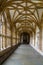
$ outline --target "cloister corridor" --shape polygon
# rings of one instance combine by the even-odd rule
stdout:
[[[0,0],[0,65],[43,65],[43,0]]]

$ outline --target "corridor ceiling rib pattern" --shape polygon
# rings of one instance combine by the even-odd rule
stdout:
[[[26,29],[31,29],[30,28],[33,30],[35,29],[35,25],[39,26],[40,29],[41,18],[42,20],[43,8],[43,0],[0,0],[0,12],[2,13],[3,12],[3,14],[2,14],[5,21],[5,19],[7,19],[11,26],[16,26],[16,27],[19,31],[20,28],[24,29],[23,28],[25,29],[26,26]],[[15,25],[19,24],[18,25],[18,26]],[[23,27],[23,25],[24,25],[24,26]],[[18,29],[18,27],[19,27],[19,28]],[[27,27],[28,27],[29,28],[27,28]]]

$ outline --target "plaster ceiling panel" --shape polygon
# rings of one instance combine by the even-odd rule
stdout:
[[[15,19],[18,14],[17,10],[14,15],[14,21]]]
[[[22,25],[20,23],[16,23],[16,28],[18,28]]]
[[[17,1],[15,0],[14,3],[21,3],[23,1]]]
[[[38,21],[38,17],[39,13],[38,15],[36,10],[34,13]]]
[[[27,2],[27,6],[31,7],[30,6],[34,4],[30,3]]]
[[[11,6],[18,7],[16,6],[18,5],[14,4]]]
[[[38,11],[40,19],[41,21],[42,12],[43,14],[43,9],[38,9]]]
[[[11,9],[9,10],[14,9],[14,8],[10,6],[6,8],[9,9]]]
[[[23,3],[20,5],[25,6],[26,6],[26,3]]]
[[[21,28],[18,30],[21,31],[23,29]]]
[[[43,1],[43,0],[30,0],[35,3],[39,3]]]
[[[9,10],[11,18],[12,19],[15,11],[13,10]]]

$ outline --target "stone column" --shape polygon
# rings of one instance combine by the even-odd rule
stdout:
[[[36,33],[34,33],[34,47],[35,45],[35,39]]]
[[[33,47],[34,45],[34,31],[33,33]]]
[[[17,31],[15,31],[15,35],[16,39],[15,38],[16,41],[16,45],[17,43]]]
[[[43,50],[43,23],[42,25],[42,52]]]
[[[39,44],[39,48],[42,52],[42,27],[40,30],[40,34],[38,35],[40,35]]]
[[[35,42],[35,46],[38,50],[39,46],[39,29],[40,28],[36,27],[36,34],[35,39],[36,37]]]
[[[12,38],[13,42],[13,45],[16,45],[17,43],[17,34],[16,27],[14,27],[13,30],[13,40]]]
[[[11,48],[13,44],[13,30],[11,26]]]
[[[33,45],[33,34],[31,32],[30,37],[30,44]]]

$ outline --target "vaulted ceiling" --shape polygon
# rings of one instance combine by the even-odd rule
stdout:
[[[39,28],[41,27],[40,23],[42,23],[43,15],[43,0],[0,0],[0,14],[2,14],[2,18],[3,22],[4,20],[8,22],[11,26],[12,27],[16,27],[17,31],[27,31],[27,29],[30,33],[31,31],[35,32],[35,28],[36,24]]]

